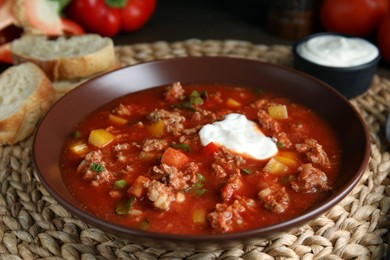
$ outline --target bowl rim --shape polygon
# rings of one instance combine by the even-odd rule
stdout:
[[[370,136],[366,125],[362,117],[356,108],[350,103],[348,99],[327,84],[313,76],[307,74],[293,68],[264,61],[243,58],[220,56],[203,56],[199,57],[181,57],[165,59],[157,59],[126,66],[100,75],[85,81],[58,100],[39,122],[34,134],[32,154],[34,168],[37,175],[44,187],[55,200],[67,210],[82,220],[104,231],[111,233],[125,235],[121,238],[132,237],[141,237],[154,240],[157,239],[173,241],[180,241],[183,243],[213,242],[220,244],[224,241],[228,241],[237,240],[241,241],[245,238],[267,238],[280,232],[284,232],[300,226],[329,210],[339,202],[356,186],[363,175],[368,165],[370,154]],[[153,63],[162,63],[179,61],[184,60],[219,60],[224,61],[231,60],[235,60],[243,62],[254,62],[266,66],[270,66],[282,71],[286,71],[315,82],[323,88],[325,88],[342,101],[355,116],[362,128],[365,139],[365,151],[362,162],[352,178],[345,183],[342,190],[337,194],[332,194],[313,209],[310,209],[301,215],[275,224],[254,229],[236,232],[232,233],[192,235],[186,234],[169,234],[131,228],[106,221],[89,212],[76,207],[67,200],[58,195],[54,187],[50,184],[40,168],[37,157],[37,150],[39,135],[41,128],[55,107],[71,97],[72,94],[76,93],[98,79],[106,77],[106,75]]]
[[[330,71],[339,72],[352,72],[366,69],[369,67],[377,65],[381,59],[381,55],[378,47],[368,40],[360,37],[348,34],[335,32],[319,32],[317,33],[310,34],[301,38],[294,42],[292,46],[292,50],[294,58],[298,58],[319,69],[325,69]],[[320,36],[324,36],[325,35],[340,36],[348,38],[356,38],[364,40],[373,45],[378,51],[378,55],[373,59],[365,63],[358,65],[346,67],[339,67],[319,64],[307,59],[300,54],[298,50],[298,47],[305,42],[313,38]]]

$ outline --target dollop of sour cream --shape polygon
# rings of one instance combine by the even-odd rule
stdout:
[[[200,129],[199,134],[202,145],[205,146],[211,142],[224,147],[239,154],[261,160],[269,158],[275,155],[278,151],[276,144],[272,139],[264,135],[254,122],[247,119],[244,115],[236,113],[232,113],[225,116],[224,120],[205,125]]]
[[[366,40],[359,38],[352,38],[335,35],[321,35],[323,36],[314,37],[305,42],[304,42],[297,46],[297,52],[304,58],[316,64],[334,67],[348,67],[361,65],[369,62],[375,59],[379,55],[379,51],[377,47]]]

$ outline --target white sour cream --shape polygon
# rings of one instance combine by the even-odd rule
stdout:
[[[250,121],[243,115],[235,113],[232,113],[225,116],[224,120],[215,122],[211,124],[204,125],[199,132],[200,139],[203,146],[205,146],[211,142],[224,147],[239,154],[261,160],[269,158],[275,155],[278,151],[276,144],[272,139],[264,135],[254,122]]]
[[[376,58],[379,54],[378,48],[376,46],[365,40],[360,38],[351,38],[334,35],[324,35],[309,39],[309,40],[297,46],[297,52],[304,58],[316,64],[334,67],[348,67],[361,65],[371,61]]]

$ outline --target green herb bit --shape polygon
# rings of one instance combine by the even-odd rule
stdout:
[[[98,173],[99,173],[105,170],[105,167],[97,163],[93,162],[92,162],[90,166],[90,169],[95,172]]]
[[[82,137],[81,136],[81,132],[80,131],[76,131],[72,133],[72,137],[75,139]]]
[[[198,189],[196,192],[197,195],[200,196],[201,196],[207,192],[207,189],[203,188],[202,189]]]
[[[242,172],[248,175],[250,175],[252,173],[250,169],[246,168],[241,169]]]
[[[280,142],[277,142],[276,144],[279,148],[283,148],[284,147],[284,143]]]
[[[119,189],[123,189],[128,186],[126,185],[128,184],[126,180],[120,179],[122,180],[119,180],[115,181],[114,185],[116,189],[117,188]]]
[[[200,173],[198,173],[197,176],[200,182],[204,182],[206,180],[205,176]]]
[[[184,101],[184,102],[174,105],[173,108],[180,108],[187,109],[191,111],[195,111],[195,110],[191,104],[190,101]]]
[[[194,183],[192,186],[193,191],[194,190],[202,188],[204,185],[204,184],[200,182],[196,182],[198,183]]]
[[[199,91],[194,90],[189,96],[190,103],[194,106],[197,106],[203,103],[204,101],[202,97],[201,93],[197,92]]]
[[[120,215],[124,215],[129,213],[135,200],[135,198],[133,197],[128,198],[130,199],[123,200],[118,203],[116,207],[116,214]]]
[[[171,147],[177,149],[178,149],[189,152],[191,151],[191,149],[189,145],[184,143],[172,143]]]
[[[263,94],[263,90],[259,88],[254,88],[253,90],[256,96],[261,96]]]
[[[148,229],[150,224],[149,220],[146,219],[141,222],[139,228],[144,230]]]

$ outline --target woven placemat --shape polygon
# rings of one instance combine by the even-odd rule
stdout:
[[[364,94],[350,101],[358,108],[368,125],[372,139],[372,153],[369,166],[360,182],[350,194],[335,207],[309,224],[301,227],[292,233],[283,235],[255,246],[210,252],[194,252],[172,251],[145,247],[122,240],[88,225],[72,215],[61,206],[50,196],[34,173],[31,156],[32,137],[14,146],[0,146],[0,259],[7,259],[226,259],[384,259],[387,251],[387,235],[390,222],[389,212],[390,204],[390,179],[388,175],[390,167],[390,159],[389,148],[384,138],[384,127],[390,104],[390,80],[376,76],[371,88]],[[243,41],[229,40],[222,41],[189,39],[190,40],[171,43],[162,42],[117,46],[116,51],[123,66],[150,60],[184,56],[227,56],[254,59],[290,66],[292,62],[291,46],[258,45]]]

